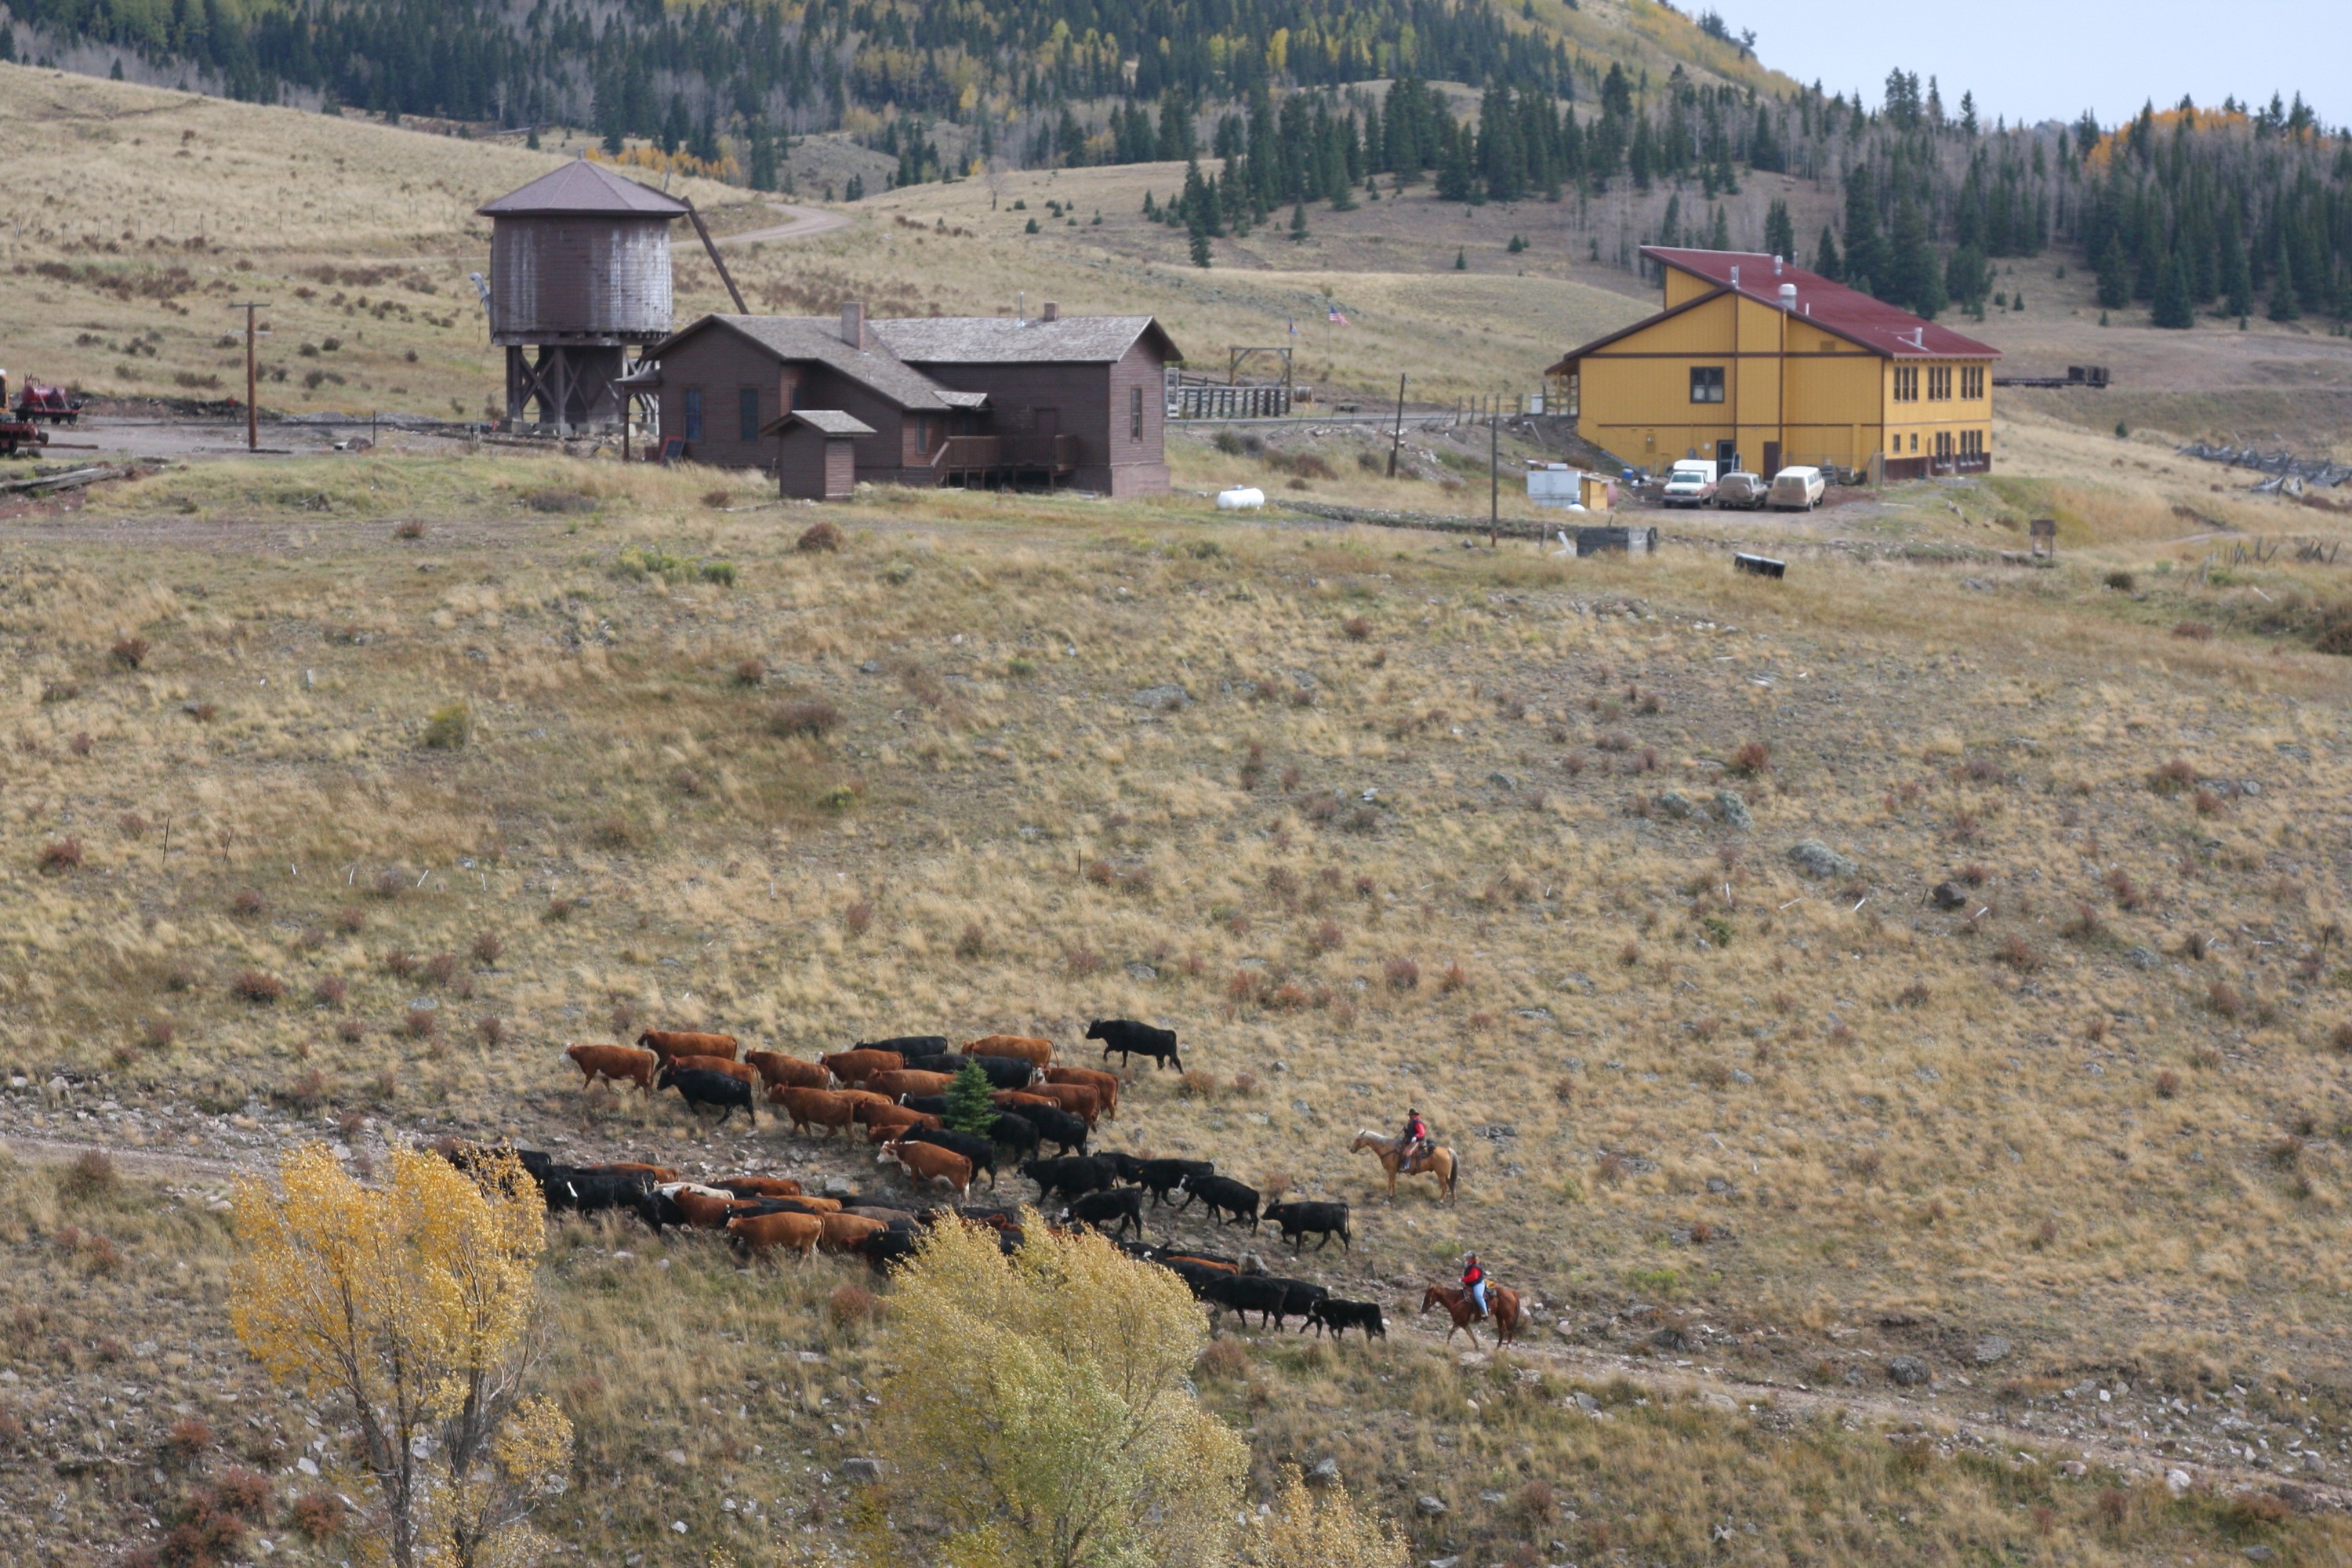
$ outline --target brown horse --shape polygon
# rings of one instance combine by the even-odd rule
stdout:
[[[1422,1314],[1442,1304],[1450,1313],[1453,1325],[1446,1337],[1448,1343],[1455,1329],[1467,1333],[1475,1349],[1477,1341],[1473,1325],[1478,1315],[1466,1289],[1434,1286],[1426,1288]],[[1491,1317],[1498,1342],[1506,1345],[1515,1339],[1522,1321],[1518,1297],[1515,1289],[1490,1284],[1487,1289]]]
[[[1349,1147],[1351,1152],[1370,1150],[1375,1152],[1386,1173],[1389,1197],[1394,1198],[1398,1175],[1433,1174],[1439,1182],[1442,1198],[1454,1199],[1459,1167],[1452,1150],[1440,1145],[1406,1162],[1402,1139],[1385,1137],[1369,1131],[1360,1131]]]

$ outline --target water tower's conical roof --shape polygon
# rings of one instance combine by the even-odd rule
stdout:
[[[583,156],[482,206],[477,212],[495,217],[530,215],[572,215],[672,219],[688,211],[684,202],[622,175]]]

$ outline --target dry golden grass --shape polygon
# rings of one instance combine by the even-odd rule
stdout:
[[[125,493],[134,548],[100,554],[22,534],[7,547],[21,679],[6,698],[11,1058],[101,1072],[114,1095],[267,1099],[316,1071],[335,1105],[384,1101],[435,1126],[557,1130],[578,1110],[553,1048],[642,1017],[714,1022],[799,1051],[878,1031],[1022,1029],[1072,1041],[1088,1016],[1171,1017],[1219,1090],[1184,1098],[1146,1078],[1120,1136],[1361,1200],[1370,1174],[1342,1145],[1416,1099],[1469,1160],[1458,1210],[1412,1201],[1364,1216],[1374,1254],[1410,1272],[1438,1268],[1467,1244],[1565,1296],[1658,1276],[1791,1324],[1892,1310],[2009,1327],[2050,1355],[2126,1354],[2179,1369],[2293,1362],[2333,1377],[2344,1345],[2305,1305],[2347,1284],[2336,1255],[2340,882],[2323,849],[2345,666],[2248,633],[2242,605],[2336,593],[2307,567],[2205,585],[2180,571],[2125,595],[2074,566],[1968,593],[1953,570],[1822,560],[1771,588],[1731,581],[1711,555],[1576,563],[1391,534],[1199,525],[1197,506],[881,494],[831,514],[851,535],[839,555],[795,552],[804,509],[709,510],[706,477],[513,462],[383,461],[166,475]],[[1751,740],[1769,746],[1745,835],[1708,820],[1725,765]],[[677,1139],[677,1111],[625,1099],[593,1113],[600,1137]],[[806,697],[847,715],[827,738],[774,738],[773,709]],[[1856,860],[1853,876],[1807,882],[1785,852],[1813,837]],[[428,750],[427,720],[456,701],[471,709],[470,744]],[[2321,1129],[2293,1172],[2264,1151],[2298,1117]],[[524,497],[593,490],[598,510],[542,515]],[[1927,889],[1975,866],[1966,908],[1936,911]],[[287,984],[270,1005],[231,994],[248,969]],[[1161,714],[1130,698],[1171,681],[1194,700]],[[2148,786],[2177,758],[2210,798]],[[423,976],[488,932],[502,953]],[[152,645],[136,672],[106,653],[131,633]],[[72,838],[81,863],[43,870],[49,846]],[[1700,1220],[1729,1244],[1677,1243]]]
[[[2242,1562],[2245,1546],[2268,1545],[2286,1562],[2335,1562],[2348,1547],[2340,1517],[2298,1517],[2273,1500],[2166,1492],[2098,1468],[2077,1476],[1929,1427],[1883,1431],[1831,1405],[1793,1409],[1731,1399],[1706,1380],[1580,1378],[1542,1356],[1466,1362],[1407,1336],[1374,1344],[1220,1337],[1195,1374],[1205,1403],[1251,1436],[1253,1496],[1270,1495],[1281,1464],[1336,1460],[1346,1485],[1408,1530],[1418,1559],[1465,1552],[1479,1563],[1602,1559],[1621,1551],[1643,1563],[1977,1561],[2101,1564]],[[0,1160],[1,1241],[13,1282],[0,1358],[16,1376],[0,1394],[0,1552],[57,1564],[110,1563],[148,1543],[241,1471],[267,1479],[245,1540],[269,1539],[272,1560],[335,1563],[352,1550],[333,1529],[339,1476],[332,1415],[268,1386],[227,1331],[226,1182],[152,1179]],[[838,1261],[741,1269],[708,1237],[654,1242],[633,1225],[559,1224],[545,1268],[552,1357],[546,1382],[577,1428],[573,1485],[540,1517],[551,1536],[593,1559],[791,1564],[838,1540],[856,1504],[840,1462],[873,1451],[868,1425],[894,1351],[886,1290],[878,1318],[834,1307],[872,1283],[861,1267]],[[324,1468],[316,1479],[294,1468],[306,1454]]]

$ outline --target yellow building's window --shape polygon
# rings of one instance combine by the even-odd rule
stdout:
[[[1726,401],[1726,380],[1724,368],[1720,366],[1693,366],[1689,373],[1689,398],[1693,404],[1720,404]]]
[[[1980,366],[1968,366],[1961,369],[1961,398],[1968,400],[1980,399],[1984,395],[1984,369]]]
[[[1898,365],[1894,369],[1894,399],[1898,402],[1916,402],[1919,396],[1919,378],[1917,367]]]
[[[1928,368],[1928,399],[1932,401],[1946,401],[1951,398],[1952,380],[1951,366],[1933,366]]]

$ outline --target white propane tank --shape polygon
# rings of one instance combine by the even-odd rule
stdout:
[[[1217,508],[1221,510],[1257,510],[1263,507],[1265,500],[1263,490],[1255,487],[1236,487],[1221,491],[1216,498]]]

